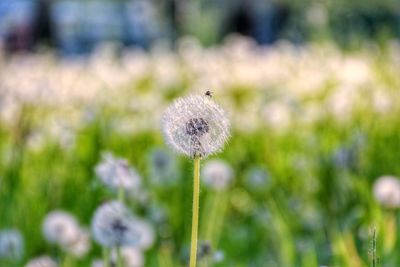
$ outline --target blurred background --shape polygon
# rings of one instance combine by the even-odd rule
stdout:
[[[0,39],[3,47],[7,52],[26,51],[38,51],[45,47],[56,48],[62,55],[77,55],[90,53],[98,45],[103,42],[114,42],[123,47],[130,47],[134,46],[149,49],[155,42],[163,40],[173,47],[181,36],[191,35],[199,39],[202,44],[208,46],[219,43],[230,33],[236,33],[251,37],[260,45],[270,45],[282,38],[298,44],[323,39],[333,41],[343,47],[354,47],[366,40],[384,41],[400,34],[399,4],[396,0],[371,1],[319,1],[305,0],[299,1],[273,0],[257,1],[235,0],[231,1],[223,0],[211,1],[153,0],[149,1],[141,0],[128,1],[124,0],[20,0],[0,2]]]
[[[187,265],[191,222],[192,187],[192,163],[190,159],[173,154],[163,140],[160,119],[165,109],[177,97],[212,90],[214,99],[227,111],[232,124],[232,136],[222,153],[202,161],[202,169],[210,169],[202,176],[199,265],[245,267],[400,266],[399,248],[400,166],[400,2],[396,0],[313,0],[205,0],[199,1],[165,0],[0,0],[0,266],[54,267],[101,266],[102,248],[89,236],[93,213],[100,204],[116,198],[116,191],[106,187],[96,169],[104,164],[110,168],[131,168],[140,178],[140,186],[128,194],[126,203],[133,213],[150,225],[152,239],[145,247],[135,247],[125,259],[127,267],[154,266],[166,267]],[[48,241],[43,224],[46,215],[55,210],[67,211],[89,235],[82,246],[71,250]],[[35,263],[30,260],[47,255]]]

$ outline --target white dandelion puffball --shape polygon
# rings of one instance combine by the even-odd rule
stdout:
[[[375,182],[373,186],[373,192],[375,197],[377,201],[385,207],[390,208],[396,208],[400,207],[400,181],[398,177],[385,175],[378,178]]]
[[[44,220],[42,227],[42,230],[45,238],[48,242],[53,244],[57,244],[61,246],[67,246],[73,243],[78,239],[81,232],[80,227],[78,223],[74,217],[70,214],[64,211],[53,211],[48,214]]]
[[[202,178],[204,183],[208,186],[212,188],[217,190],[221,190],[227,187],[232,180],[234,172],[231,166],[222,160],[213,160],[206,162],[202,170]]]
[[[270,181],[270,176],[267,170],[263,168],[259,167],[252,167],[251,169],[247,171],[246,176],[245,182],[248,187],[254,190],[264,190],[269,183]]]
[[[121,187],[127,190],[131,190],[140,187],[140,177],[138,173],[134,168],[130,167],[126,160],[114,157],[111,153],[104,153],[102,156],[102,160],[95,168],[96,174],[105,185],[113,189],[118,189]]]
[[[134,247],[122,247],[121,252],[124,264],[125,267],[143,267],[144,265],[144,259],[143,252],[140,250]],[[115,249],[113,249],[111,256],[111,266],[116,266],[117,258],[117,254]]]
[[[71,254],[77,257],[82,257],[86,255],[89,251],[91,247],[91,244],[90,235],[87,230],[80,229],[79,234],[76,240],[75,240],[71,243],[65,246],[64,247],[65,250]]]
[[[211,100],[209,96],[203,95],[194,95],[185,97],[177,98],[172,105],[168,107],[164,114],[162,119],[163,131],[166,141],[173,149],[192,158],[197,156],[202,157],[206,157],[211,154],[221,151],[223,146],[229,138],[229,133],[230,123],[224,111],[215,102]]]
[[[103,260],[99,259],[96,259],[92,261],[91,267],[104,267],[104,263]]]
[[[151,224],[144,220],[137,220],[136,225],[137,231],[138,231],[140,235],[140,239],[138,245],[136,246],[142,250],[146,250],[152,247],[154,243],[155,239],[155,236],[153,227]]]
[[[42,257],[35,258],[29,261],[25,266],[26,267],[58,267],[57,263],[54,260],[47,256],[40,256]]]
[[[23,238],[21,234],[18,230],[8,229],[6,230],[0,231],[0,258],[15,259],[19,259],[23,256],[24,248],[24,243]]]
[[[93,236],[96,242],[105,247],[126,246],[136,246],[140,243],[141,237],[141,233],[137,226],[137,221],[126,207],[120,201],[111,201],[100,206],[95,213],[92,222],[92,230]]]
[[[163,149],[153,149],[149,155],[150,171],[150,176],[153,182],[160,185],[170,184],[176,181],[178,174],[178,170],[177,166],[176,157],[169,152]]]

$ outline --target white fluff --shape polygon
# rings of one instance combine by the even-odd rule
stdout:
[[[31,260],[24,266],[26,267],[58,267],[57,263],[54,260],[47,256],[40,256],[42,257],[38,257]]]
[[[231,182],[234,174],[233,170],[229,164],[222,160],[212,160],[207,162],[206,162],[202,170],[202,178],[204,183],[208,186],[212,188],[217,190],[221,190],[227,187]]]
[[[162,119],[163,127],[163,132],[167,143],[177,152],[192,157],[198,156],[205,157],[209,155],[220,151],[229,137],[229,131],[230,123],[224,111],[213,101],[208,97],[204,95],[194,95],[180,98],[179,98],[170,105],[165,112]]]
[[[379,203],[388,208],[396,208],[400,207],[400,181],[398,177],[385,175],[378,178],[375,182],[373,188],[373,192],[376,199]]]

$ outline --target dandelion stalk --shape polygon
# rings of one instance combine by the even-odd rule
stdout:
[[[193,200],[192,223],[191,243],[190,260],[190,267],[196,267],[197,249],[198,228],[199,212],[199,204],[200,182],[200,157],[196,156],[194,160],[194,172],[193,195]]]
[[[110,263],[109,256],[109,250],[105,247],[103,247],[103,259],[104,267],[109,267],[109,261]]]
[[[118,189],[118,200],[122,203],[124,203],[125,199],[125,191],[123,186],[120,186]]]
[[[121,251],[121,247],[119,245],[116,249],[117,257],[117,267],[123,267],[123,260]]]
[[[377,239],[377,231],[375,226],[373,229],[372,246],[372,267],[376,267],[377,265],[376,247]]]

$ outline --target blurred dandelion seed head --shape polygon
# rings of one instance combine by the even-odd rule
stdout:
[[[65,250],[71,254],[77,257],[82,257],[86,255],[89,251],[91,247],[91,241],[89,232],[87,230],[79,229],[79,234],[75,240],[71,243],[66,246],[65,245]]]
[[[167,143],[177,152],[192,157],[198,156],[205,157],[220,151],[229,137],[229,133],[230,123],[225,113],[215,102],[205,95],[193,95],[176,99],[173,104],[168,107],[164,114],[162,119],[164,135]]]
[[[125,267],[140,267],[144,266],[144,259],[143,252],[140,250],[134,247],[130,247],[126,246],[127,247],[122,247],[121,252],[124,264]],[[111,266],[116,266],[117,260],[117,254],[115,249],[114,249],[111,254]]]
[[[177,177],[179,172],[177,166],[176,157],[167,151],[163,149],[153,149],[149,155],[149,162],[150,176],[154,184],[164,185],[173,183]]]
[[[80,228],[78,223],[74,217],[68,213],[63,211],[53,211],[48,214],[45,218],[42,226],[42,230],[45,238],[49,243],[56,244],[63,246],[74,243],[79,237],[80,233]]]
[[[136,189],[140,186],[140,176],[136,170],[130,166],[126,160],[114,157],[112,154],[107,152],[102,155],[102,160],[95,168],[96,174],[104,184],[112,189],[117,189],[121,187],[127,190],[131,190]]]
[[[121,202],[115,201],[110,201],[112,202],[105,203],[98,208],[95,213],[92,222],[92,229],[94,240],[101,245],[105,247],[125,246],[138,246],[142,238],[142,234],[139,229],[137,221],[128,209]]]
[[[25,266],[26,267],[58,267],[57,263],[52,259],[48,256],[41,256],[36,258],[35,258],[29,261]]]
[[[222,160],[213,160],[206,162],[202,170],[202,178],[204,183],[208,186],[214,189],[218,190],[222,190],[226,188],[231,182],[233,178],[234,172],[232,168],[229,164]]]
[[[373,186],[373,191],[376,201],[382,205],[387,208],[396,208],[400,207],[400,181],[398,177],[386,175],[378,178],[375,182]]]
[[[18,230],[11,229],[7,229],[7,230],[0,231],[0,258],[12,259],[17,260],[22,258],[24,251],[24,242],[23,238],[21,234]]]

